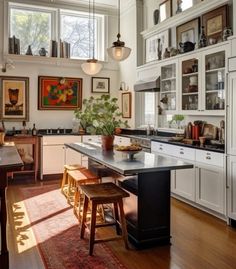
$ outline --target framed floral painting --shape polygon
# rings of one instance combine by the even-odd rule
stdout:
[[[82,78],[55,77],[45,76],[38,76],[38,110],[73,110],[77,108],[81,108],[82,104]]]
[[[2,76],[0,79],[0,91],[1,107],[0,105],[1,113],[1,120],[12,121],[29,121],[29,77],[20,77]]]

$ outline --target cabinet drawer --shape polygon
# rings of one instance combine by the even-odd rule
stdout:
[[[168,149],[170,145],[166,144],[161,142],[151,141],[151,152],[155,152],[160,153],[169,154],[169,150]]]
[[[190,148],[186,147],[177,146],[173,145],[167,145],[169,146],[168,151],[169,149],[169,154],[176,157],[186,159],[193,161],[195,161],[195,149]]]
[[[82,136],[82,142],[86,143],[93,142],[97,142],[95,143],[101,142],[101,136],[99,135],[86,135]]]
[[[51,135],[49,136],[43,136],[43,145],[63,145],[64,143],[68,143],[81,142],[81,136],[67,135]]]
[[[222,153],[213,152],[209,151],[200,150],[196,150],[196,160],[197,162],[201,162],[206,164],[213,165],[221,167],[225,166],[224,165],[224,154]]]
[[[126,137],[116,136],[115,135],[114,144],[119,145],[126,145],[124,146],[129,145],[130,145],[130,138]]]

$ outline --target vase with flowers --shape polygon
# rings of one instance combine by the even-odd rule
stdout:
[[[102,139],[102,146],[103,150],[110,150],[113,148],[114,136],[116,134],[116,130],[122,127],[128,127],[127,121],[122,121],[121,118],[122,113],[120,112],[119,107],[117,103],[119,99],[109,96],[111,95],[103,95],[95,99],[92,95],[90,98],[83,100],[83,104],[84,108],[82,112],[78,110],[75,111],[75,116],[80,119],[80,123],[86,125],[86,131],[91,134],[100,134]]]

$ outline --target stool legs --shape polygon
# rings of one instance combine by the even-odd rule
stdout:
[[[97,203],[92,201],[92,211],[91,218],[90,231],[89,248],[89,255],[92,255],[93,253],[94,244],[95,240],[95,235],[96,221],[97,205]]]
[[[87,197],[85,195],[84,200],[83,213],[82,218],[81,229],[80,234],[80,238],[83,239],[84,237],[85,227],[87,214],[88,208],[88,203],[89,201]]]
[[[117,202],[115,203],[113,203],[114,211],[115,220],[119,221],[119,216]],[[116,224],[116,229],[117,235],[120,235],[121,234],[120,229],[120,227],[117,221]]]
[[[123,205],[123,201],[122,199],[118,201],[120,213],[121,224],[122,230],[122,235],[125,245],[126,249],[129,249],[128,242],[128,235],[126,226],[126,222],[124,212]]]

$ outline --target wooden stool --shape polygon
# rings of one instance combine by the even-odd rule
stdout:
[[[86,225],[86,220],[89,200],[91,202],[92,206],[90,229],[89,251],[89,255],[93,255],[93,248],[95,243],[105,242],[108,241],[122,239],[124,240],[125,246],[128,250],[128,239],[127,235],[126,222],[124,214],[123,205],[123,198],[130,195],[125,191],[113,183],[109,182],[110,183],[104,183],[88,185],[82,185],[81,188],[85,195],[84,202],[83,214],[81,228],[80,238],[84,238],[84,234]],[[97,206],[100,205],[106,204],[108,203],[114,205],[114,222],[110,223],[102,223],[96,224],[96,218]],[[119,205],[120,217],[120,221],[122,233],[122,236],[119,236],[103,239],[95,239],[95,229],[101,227],[107,226],[116,225],[116,231],[118,236],[119,233],[119,220],[118,207]]]
[[[75,190],[74,191],[74,212],[75,214],[78,218],[80,221],[80,215],[82,204],[83,199],[81,195],[81,193],[80,186],[84,184],[91,184],[100,183],[100,178],[94,174],[89,170],[87,168],[83,168],[85,169],[68,171],[68,180],[69,190],[73,186]],[[70,196],[69,194],[67,200],[69,204],[70,202]],[[78,215],[77,212],[77,207],[78,209]]]
[[[61,192],[67,197],[69,193],[67,192],[69,192],[68,185],[68,171],[78,170],[85,169],[87,169],[79,164],[74,164],[72,165],[64,165],[64,169],[63,176],[61,183]]]

